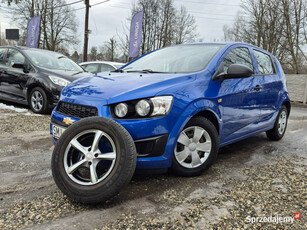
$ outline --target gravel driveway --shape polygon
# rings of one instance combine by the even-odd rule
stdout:
[[[158,174],[136,174],[131,182],[118,196],[104,204],[93,206],[87,206],[72,202],[58,190],[53,181],[50,169],[50,162],[53,146],[49,133],[49,124],[50,116],[37,116],[25,109],[18,112],[12,108],[0,109],[0,229],[15,229],[19,228],[40,229],[170,229],[301,229],[307,229],[306,213],[307,201],[306,171],[307,159],[307,106],[293,105],[287,131],[284,138],[278,142],[271,142],[262,134],[225,147],[220,150],[216,163],[207,171],[199,177],[187,178],[176,177],[170,173]],[[291,217],[293,223],[283,222],[278,223],[271,221],[278,217]],[[293,219],[293,215],[297,212],[301,214],[301,219]],[[266,217],[269,223],[260,222],[261,217]]]

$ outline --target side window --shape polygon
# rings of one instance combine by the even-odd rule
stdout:
[[[88,64],[88,65],[83,67],[87,72],[96,73],[100,72],[99,71],[99,64],[97,63],[93,63],[95,64]]]
[[[5,56],[6,49],[2,48],[0,48],[0,64],[3,64],[4,60],[4,54]]]
[[[110,71],[114,70],[115,68],[110,65],[106,64],[101,64],[101,72]]]
[[[258,64],[259,72],[259,74],[274,74],[275,71],[274,70],[272,61],[269,55],[266,54],[262,52],[255,50],[254,49],[254,53]]]
[[[14,63],[20,63],[24,64],[25,62],[25,57],[18,51],[14,49],[9,49],[7,53],[6,58],[5,64],[10,67]]]
[[[241,47],[239,48],[235,48],[228,53],[223,62],[224,64],[224,72],[227,72],[228,69],[231,64],[241,64],[245,65],[251,69],[252,70],[254,70],[252,61],[250,53],[248,48]]]

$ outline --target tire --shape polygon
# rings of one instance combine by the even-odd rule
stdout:
[[[287,127],[288,119],[288,113],[287,108],[283,105],[280,110],[276,118],[276,120],[272,129],[267,131],[266,132],[267,137],[271,140],[276,141],[281,140],[284,135]]]
[[[62,135],[58,141],[53,152],[51,165],[53,178],[60,190],[70,198],[75,201],[87,204],[101,203],[117,195],[121,190],[125,186],[129,183],[134,173],[136,166],[136,149],[132,138],[126,129],[116,122],[107,118],[97,117],[93,117],[80,120],[69,127]],[[98,141],[96,145],[94,143],[96,136]],[[81,153],[82,150],[85,154]]]
[[[40,87],[35,87],[35,88],[31,90],[29,97],[29,104],[31,109],[34,113],[43,114],[48,113],[49,111],[47,96],[44,90]]]
[[[201,117],[195,117],[190,120],[184,128],[179,137],[176,144],[174,151],[172,168],[171,169],[174,173],[180,176],[195,176],[199,175],[209,167],[213,163],[217,156],[219,148],[219,137],[217,131],[215,127],[208,119]],[[204,143],[208,143],[205,146]]]

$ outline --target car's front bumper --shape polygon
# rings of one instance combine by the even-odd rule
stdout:
[[[170,135],[173,125],[174,119],[166,116],[164,117],[143,119],[127,120],[117,120],[112,118],[109,112],[108,106],[102,106],[98,111],[98,116],[106,117],[112,119],[122,125],[130,134],[134,140],[138,156],[137,161],[137,168],[167,168],[171,166],[171,161],[168,156],[171,154],[166,154],[166,147],[169,143]],[[51,134],[53,138],[55,144],[57,140],[53,135],[53,124],[67,129],[69,125],[66,124],[62,121],[69,118],[74,122],[78,121],[79,119],[56,112],[56,107],[52,113],[50,129]]]

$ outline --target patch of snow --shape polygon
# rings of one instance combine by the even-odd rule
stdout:
[[[40,116],[42,115],[30,113],[28,109],[16,108],[17,107],[7,105],[3,103],[0,103],[0,109],[10,110],[14,111],[18,113],[25,113],[22,115],[31,116]]]
[[[28,110],[26,109],[17,108],[13,106],[9,106],[5,104],[1,103],[0,104],[0,109],[12,110],[16,112],[22,112],[20,113],[28,112]]]

